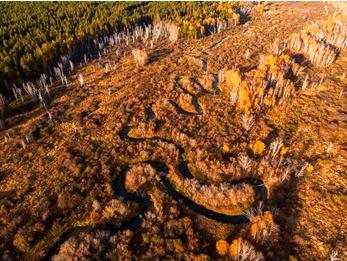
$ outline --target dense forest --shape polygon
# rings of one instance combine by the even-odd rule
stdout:
[[[197,38],[204,34],[205,28],[218,22],[218,21],[239,18],[242,11],[242,4],[237,3],[185,2],[83,2],[76,3],[62,2],[31,2],[19,3],[11,2],[9,3],[0,3],[0,81],[2,86],[21,80],[31,80],[46,72],[48,67],[54,63],[59,56],[74,49],[79,49],[82,42],[131,28],[135,25],[139,25],[159,21],[173,22],[180,27],[180,37],[188,37]],[[0,92],[4,92],[5,88],[1,86]]]

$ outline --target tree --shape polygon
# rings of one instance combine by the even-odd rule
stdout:
[[[223,256],[227,254],[228,252],[229,245],[227,241],[223,240],[220,240],[216,242],[216,249],[219,255]]]

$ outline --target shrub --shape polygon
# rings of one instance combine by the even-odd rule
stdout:
[[[25,234],[19,232],[14,236],[13,245],[21,251],[23,252],[27,252],[30,248],[30,245],[27,238],[26,238]]]
[[[142,66],[147,65],[149,61],[149,57],[146,51],[138,49],[133,49],[132,52],[132,54],[137,65]]]

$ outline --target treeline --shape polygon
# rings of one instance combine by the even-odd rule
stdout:
[[[180,27],[180,37],[191,37],[196,38],[202,36],[207,25],[215,25],[219,20],[226,20],[235,18],[235,14],[240,13],[241,3],[184,2],[76,2],[1,2],[0,7],[0,84],[14,82],[19,79],[30,80],[47,71],[48,67],[61,55],[74,49],[78,49],[83,42],[102,36],[130,28],[136,24],[143,24],[161,20],[173,22]],[[4,92],[4,86],[0,88],[0,92]]]

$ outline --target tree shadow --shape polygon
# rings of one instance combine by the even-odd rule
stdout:
[[[290,256],[298,257],[299,253],[298,251],[302,245],[301,240],[311,240],[306,235],[307,233],[305,228],[300,223],[300,218],[302,214],[303,208],[302,200],[300,200],[299,193],[299,183],[301,178],[308,179],[311,177],[297,177],[293,174],[288,180],[286,180],[274,189],[269,200],[269,205],[278,211],[275,215],[275,221],[280,227],[280,231],[279,242],[274,246],[272,250],[276,255],[276,260],[290,260]],[[306,160],[305,153],[313,140],[308,140],[296,156],[296,158],[304,160],[314,165],[323,155],[319,154],[312,156]],[[312,260],[321,260],[317,251],[316,256],[312,256]]]
[[[23,102],[19,101],[19,102],[15,101],[11,104],[7,110],[5,117],[5,124],[4,128],[0,130],[1,131],[5,131],[21,124],[25,123],[33,117],[43,113],[44,109],[39,110],[40,106],[38,102],[33,100],[28,97]],[[44,100],[46,105],[49,105],[53,100],[57,99],[65,94],[67,89],[66,86],[60,86],[50,90],[50,94],[46,96]]]
[[[168,48],[162,48],[164,49],[155,50],[155,51],[151,53],[150,58],[150,62],[155,62],[160,60],[161,59],[166,57],[174,51]]]
[[[296,245],[293,241],[294,233],[299,217],[299,212],[297,215],[293,215],[293,207],[298,200],[298,193],[297,189],[298,183],[297,177],[292,179],[284,182],[275,189],[271,195],[269,199],[269,206],[273,207],[279,212],[275,217],[275,221],[280,227],[280,232],[279,241],[272,249],[275,254],[276,252],[276,260],[289,260],[289,258],[293,253],[293,249],[295,249]]]

